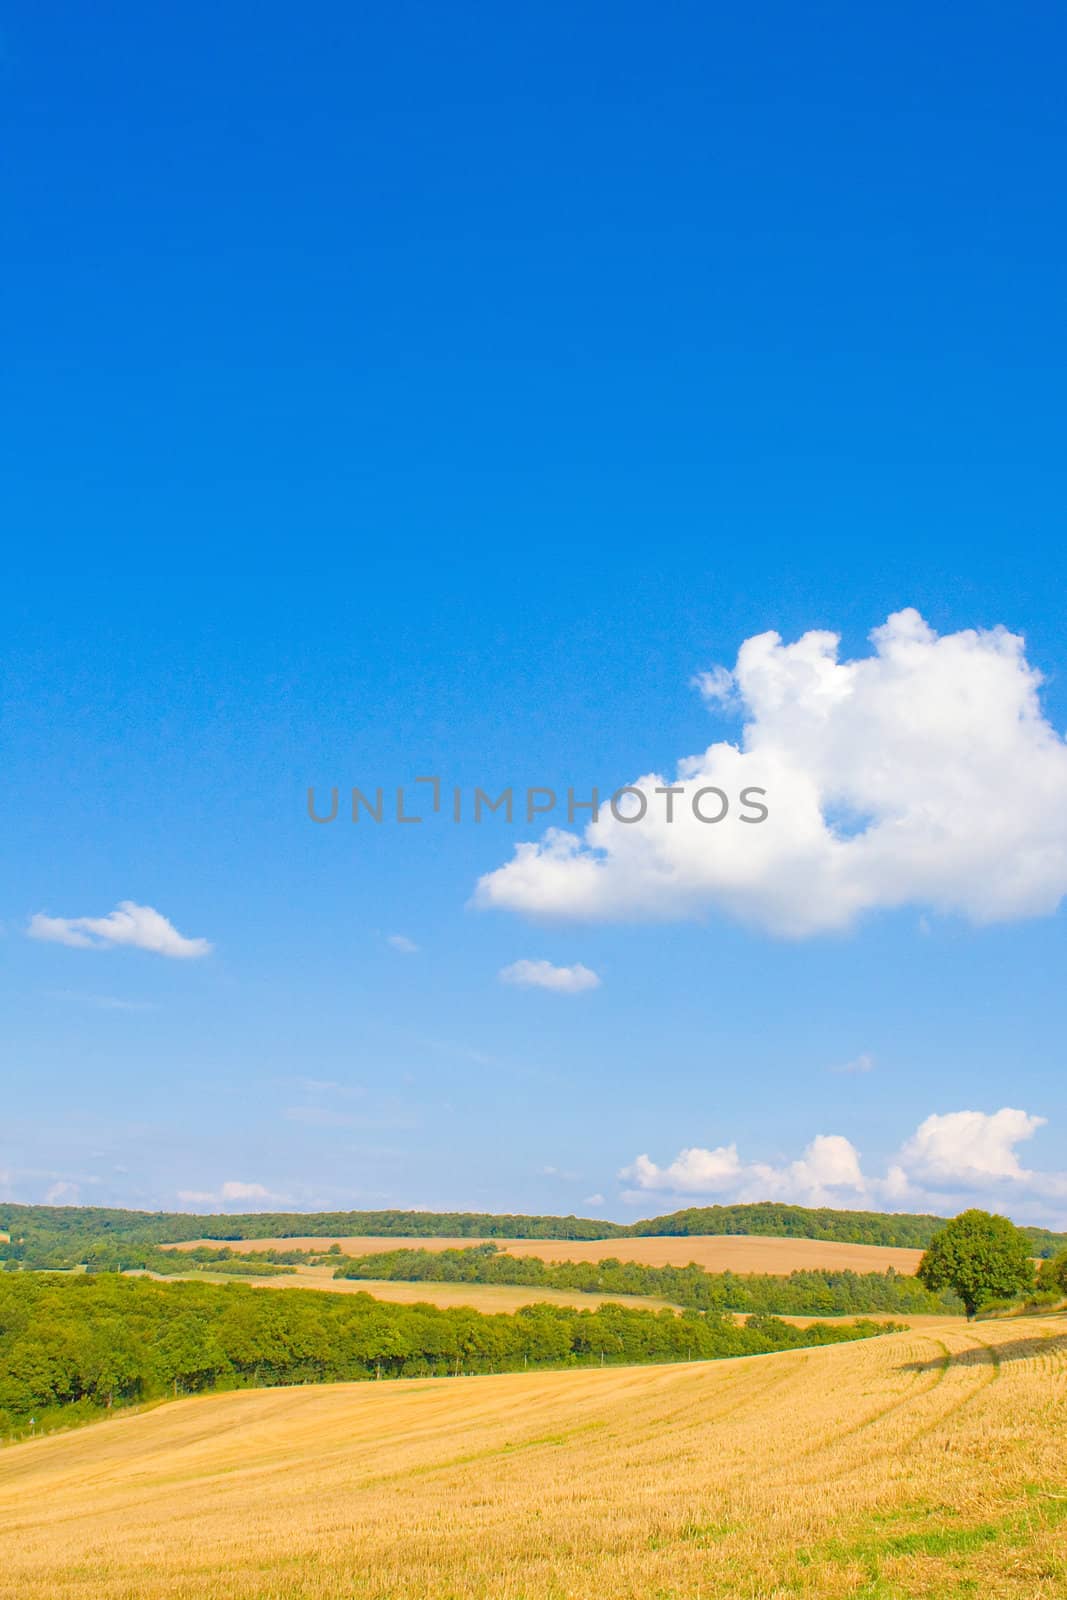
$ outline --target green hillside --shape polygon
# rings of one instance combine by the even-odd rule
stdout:
[[[145,1252],[160,1244],[205,1237],[222,1241],[299,1236],[351,1236],[568,1239],[585,1240],[706,1234],[745,1234],[924,1248],[946,1219],[934,1216],[807,1208],[773,1203],[692,1208],[627,1225],[579,1217],[388,1210],[348,1212],[204,1215],[83,1207],[48,1207],[0,1203],[0,1229],[11,1234],[11,1243],[0,1243],[0,1256],[32,1267],[63,1268],[87,1262],[104,1267],[146,1265]],[[1048,1256],[1067,1243],[1067,1235],[1028,1227],[1035,1255]]]

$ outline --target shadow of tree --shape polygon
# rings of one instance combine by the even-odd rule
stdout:
[[[1067,1332],[1027,1337],[1001,1343],[980,1344],[959,1352],[953,1352],[946,1363],[946,1356],[939,1355],[929,1359],[902,1364],[897,1370],[912,1373],[931,1373],[950,1365],[956,1367],[969,1367],[999,1365],[1067,1352]],[[974,1336],[977,1340],[981,1336],[975,1330]]]

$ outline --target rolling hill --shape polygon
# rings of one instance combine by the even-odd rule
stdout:
[[[804,1239],[913,1250],[925,1248],[946,1219],[937,1216],[816,1209],[766,1202],[750,1205],[699,1207],[623,1225],[602,1219],[455,1212],[395,1211],[198,1215],[190,1213],[140,1212],[104,1208],[30,1206],[0,1201],[0,1233],[10,1237],[0,1241],[0,1257],[13,1257],[32,1267],[62,1268],[90,1261],[113,1266],[148,1266],[151,1250],[165,1244],[202,1239],[221,1241],[310,1238],[314,1240],[385,1238],[393,1242],[447,1238],[451,1243],[483,1240],[617,1241],[627,1239],[732,1235]],[[1067,1243],[1067,1236],[1027,1227],[1035,1256],[1048,1256]]]
[[[606,1303],[626,1305],[642,1309],[678,1308],[662,1298],[614,1293],[597,1293],[474,1283],[466,1284],[344,1279],[335,1278],[331,1267],[298,1267],[292,1274],[269,1277],[248,1276],[239,1280],[248,1286],[281,1290],[299,1288],[336,1293],[367,1293],[379,1300],[406,1305],[430,1304],[443,1308],[466,1307],[483,1312],[513,1312],[534,1302],[580,1309]],[[192,1275],[196,1281],[227,1282],[226,1276],[205,1270]]]
[[[716,1600],[752,1597],[981,1597],[985,1600],[1058,1600],[1067,1586],[1067,1482],[1061,1445],[1067,1420],[1067,1320],[1051,1317],[967,1326],[953,1320],[859,1344],[708,1363],[246,1391],[184,1400],[0,1451],[0,1600],[332,1600],[497,1600],[633,1600],[634,1595]]]
[[[770,1236],[717,1235],[707,1236],[671,1235],[614,1238],[609,1241],[545,1240],[497,1238],[493,1241],[504,1254],[537,1257],[545,1261],[595,1262],[608,1257],[655,1266],[696,1264],[708,1271],[720,1272],[785,1274],[811,1268],[861,1272],[883,1272],[891,1268],[900,1273],[914,1274],[922,1252],[916,1249]],[[257,1254],[276,1249],[325,1250],[336,1243],[344,1254],[363,1256],[410,1248],[440,1252],[489,1241],[452,1237],[425,1238],[346,1235],[304,1236],[252,1238],[233,1245],[242,1254]],[[188,1251],[216,1242],[202,1237],[162,1247],[169,1250]]]

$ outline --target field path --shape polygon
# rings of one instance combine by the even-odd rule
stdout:
[[[786,1597],[1062,1600],[1067,1591],[1067,1317],[973,1324],[951,1319],[862,1343],[719,1362],[249,1391],[186,1400],[0,1451],[0,1596],[5,1600],[536,1600],[782,1600]]]

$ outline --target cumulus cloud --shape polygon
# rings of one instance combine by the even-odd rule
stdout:
[[[169,920],[156,910],[127,900],[122,902],[105,917],[60,918],[38,913],[31,918],[27,931],[29,937],[79,948],[103,949],[118,946],[131,946],[176,959],[196,959],[207,955],[212,949],[210,942],[202,938],[187,938],[180,934]]]
[[[929,1209],[938,1212],[951,1211],[980,1197],[988,1204],[1025,1208],[1033,1202],[1067,1198],[1067,1173],[1032,1170],[1022,1164],[1015,1149],[1044,1125],[1045,1119],[1007,1106],[991,1114],[970,1110],[928,1116],[904,1143],[883,1174],[865,1174],[858,1149],[844,1136],[819,1134],[796,1160],[780,1164],[743,1161],[735,1144],[685,1148],[668,1164],[660,1165],[642,1153],[618,1175],[632,1187],[626,1198],[634,1200],[651,1193],[739,1202],[774,1200],[816,1206]]]
[[[799,1159],[780,1167],[765,1163],[742,1163],[736,1144],[709,1149],[694,1147],[683,1150],[668,1166],[659,1167],[646,1155],[639,1155],[632,1165],[621,1170],[620,1177],[633,1183],[639,1191],[665,1191],[682,1195],[728,1196],[739,1200],[776,1199],[819,1205],[859,1204],[867,1189],[856,1149],[841,1135],[817,1135]]]
[[[653,773],[634,780],[648,805],[641,822],[620,822],[606,807],[581,835],[551,828],[541,841],[518,844],[512,860],[479,879],[475,904],[572,919],[679,918],[720,911],[778,935],[802,937],[848,927],[862,912],[911,905],[984,923],[1051,914],[1067,891],[1067,743],[1043,716],[1039,698],[1041,675],[1027,660],[1023,638],[1000,627],[938,635],[914,609],[897,612],[871,634],[872,654],[841,662],[838,635],[814,630],[787,644],[773,631],[746,639],[730,672],[717,668],[697,679],[704,698],[718,705],[734,696],[745,720],[738,744],[720,742],[678,762],[672,822],[666,821],[665,778]],[[732,803],[722,822],[701,822],[693,811],[693,795],[710,786],[722,790]],[[745,823],[739,793],[750,786],[766,790],[767,820]],[[704,813],[715,817],[720,802],[704,799]]]
[[[403,934],[392,934],[387,936],[386,943],[393,949],[401,953],[408,954],[417,953],[420,948],[418,944]]]
[[[935,1185],[944,1182],[985,1184],[989,1179],[1025,1182],[1037,1176],[1023,1167],[1015,1151],[1016,1145],[1031,1138],[1047,1119],[1017,1109],[1003,1108],[991,1116],[973,1111],[961,1111],[927,1117],[904,1146],[900,1157],[901,1165],[918,1180]]]
[[[573,994],[599,987],[602,982],[596,972],[580,963],[569,966],[557,966],[546,960],[535,960],[523,959],[503,968],[498,975],[502,982],[516,986],[542,988],[561,993]]]

